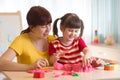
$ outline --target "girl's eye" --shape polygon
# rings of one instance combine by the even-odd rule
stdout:
[[[47,27],[46,26],[45,24],[44,26],[40,26],[43,28]]]

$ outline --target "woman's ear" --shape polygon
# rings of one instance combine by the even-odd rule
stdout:
[[[31,31],[32,31],[33,27],[31,24],[30,26],[29,26]]]
[[[60,26],[60,27],[61,32],[65,31],[64,30],[63,26]]]

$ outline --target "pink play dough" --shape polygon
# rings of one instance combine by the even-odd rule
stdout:
[[[63,70],[68,71],[72,71],[72,65],[70,64],[64,64],[63,66]]]
[[[55,62],[53,66],[54,66],[54,69],[58,70],[62,70],[63,68],[63,64],[56,62]]]
[[[89,72],[94,70],[94,69],[90,64],[83,66],[80,64],[63,64],[56,62],[54,64],[54,69],[59,70],[71,71],[80,72]]]

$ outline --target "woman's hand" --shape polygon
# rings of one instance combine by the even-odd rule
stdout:
[[[34,64],[34,69],[40,69],[44,67],[49,66],[49,63],[47,59],[38,59]]]

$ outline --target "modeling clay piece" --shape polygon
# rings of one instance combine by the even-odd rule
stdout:
[[[52,71],[51,69],[44,68],[42,69],[41,69],[37,70],[39,69],[35,70],[29,70],[26,72],[30,73],[33,73],[37,71],[49,72],[53,72]]]
[[[55,63],[54,64],[54,69],[59,70],[71,71],[78,72],[89,72],[94,70],[94,69],[90,64],[83,66],[80,64],[62,64],[57,62]]]
[[[60,74],[54,74],[56,75],[53,77],[58,78],[62,75]]]
[[[81,75],[79,73],[75,73],[71,76],[76,76],[76,77]]]
[[[26,71],[29,73],[33,73],[37,70],[30,70]]]
[[[84,69],[82,65],[81,64],[79,72],[84,72]]]
[[[62,70],[63,68],[63,64],[56,62],[54,64],[54,69],[58,70]]]
[[[87,68],[85,72],[90,72],[94,70],[96,70],[89,64],[85,66],[87,67]]]
[[[72,65],[70,64],[64,64],[63,67],[64,70],[67,71],[72,71]]]
[[[76,72],[82,72],[84,70],[81,70],[81,66],[80,68],[81,64],[73,64],[72,66],[72,70]]]
[[[48,68],[41,68],[43,69],[39,69],[45,72],[52,72],[52,70]]]
[[[83,72],[89,72],[89,70],[88,65],[87,65],[83,67]]]
[[[44,78],[45,73],[43,72],[45,71],[35,71],[33,77],[36,78]]]
[[[74,73],[74,71],[66,71],[61,74],[63,75],[73,75]]]

